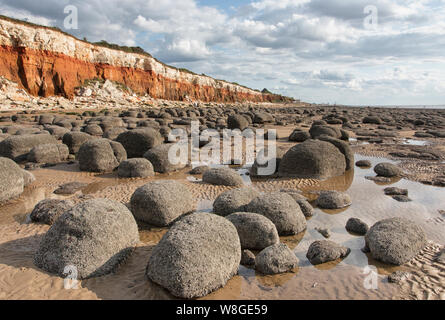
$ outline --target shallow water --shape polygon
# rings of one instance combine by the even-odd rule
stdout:
[[[421,146],[425,146],[429,144],[431,142],[427,141],[419,140],[409,139],[405,139],[403,142],[403,144],[408,145]]]
[[[344,227],[349,217],[358,217],[370,225],[382,219],[395,216],[404,216],[418,223],[426,232],[429,239],[440,244],[445,242],[444,228],[445,220],[439,211],[445,209],[444,202],[445,188],[434,187],[401,179],[395,179],[389,184],[380,184],[365,179],[365,176],[374,176],[373,166],[380,162],[394,162],[387,159],[367,157],[356,155],[356,160],[367,159],[372,162],[372,167],[366,169],[356,168],[348,172],[344,176],[332,178],[325,181],[272,179],[266,181],[251,179],[246,168],[238,169],[246,184],[251,185],[262,192],[293,188],[300,189],[310,200],[314,200],[319,190],[335,190],[347,192],[354,201],[350,207],[339,210],[321,210],[316,207],[314,216],[307,221],[308,229],[299,235],[281,238],[296,254],[299,259],[299,267],[293,273],[271,276],[264,276],[244,267],[240,267],[239,273],[223,288],[204,298],[207,299],[389,299],[396,293],[396,288],[388,283],[383,276],[404,267],[394,267],[377,262],[361,251],[364,245],[364,238],[348,233]],[[168,230],[140,224],[140,236],[143,247],[136,250],[127,263],[120,268],[118,273],[96,279],[83,282],[87,288],[97,293],[101,292],[100,298],[166,299],[171,297],[165,291],[153,284],[147,283],[143,274],[151,249]],[[175,174],[161,175],[147,179],[119,179],[114,175],[94,175],[77,172],[75,167],[58,166],[41,172],[53,173],[63,180],[65,176],[90,184],[81,192],[93,196],[120,198],[124,191],[129,194],[138,186],[155,179],[176,179],[188,185],[195,194],[205,194],[198,201],[198,211],[211,212],[214,198],[225,189],[204,185],[198,178],[190,179],[187,169]],[[51,193],[58,186],[55,182],[47,186],[28,188],[20,198],[0,207],[0,226],[14,223],[22,225],[26,222],[26,217],[37,202],[46,198],[65,198]],[[319,227],[331,229],[331,240],[351,248],[351,254],[342,261],[336,261],[313,267],[305,256],[309,246],[313,241],[325,238],[314,229]],[[408,189],[412,202],[400,203],[384,194],[383,189],[389,185]],[[375,267],[379,274],[379,290],[367,290],[363,284],[366,274],[364,273],[367,266]],[[32,265],[31,256],[23,258],[27,265]]]

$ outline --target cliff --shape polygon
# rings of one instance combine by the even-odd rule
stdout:
[[[286,100],[286,98],[271,94],[266,94],[238,85],[204,76],[198,75],[168,66],[148,55],[131,53],[95,45],[79,40],[72,36],[51,28],[32,25],[0,17],[0,75],[17,83],[32,95],[45,97],[55,95],[61,95],[72,99],[76,87],[82,86],[85,80],[98,79],[110,80],[122,83],[140,95],[148,94],[154,98],[182,101],[187,98],[208,102],[232,102],[241,101],[264,102],[277,102]]]

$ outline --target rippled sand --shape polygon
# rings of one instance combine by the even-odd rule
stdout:
[[[343,176],[324,181],[279,179],[251,181],[252,186],[263,192],[294,188],[300,189],[309,199],[314,199],[317,191],[329,189],[347,191],[353,199],[353,205],[343,210],[327,211],[316,209],[316,213],[308,222],[308,230],[296,236],[280,239],[294,250],[300,261],[299,268],[292,273],[272,276],[259,275],[253,270],[241,267],[239,273],[226,286],[204,298],[209,299],[444,299],[445,266],[434,260],[445,240],[445,219],[438,210],[444,209],[443,197],[445,189],[423,185],[407,180],[395,180],[392,185],[409,189],[413,203],[400,203],[384,195],[383,190],[386,186],[365,179],[365,175],[374,175],[371,169],[356,169]],[[63,164],[58,166],[32,171],[38,180],[28,188],[20,198],[0,206],[0,299],[172,299],[168,292],[144,278],[144,271],[152,249],[165,233],[166,229],[140,225],[141,242],[125,263],[120,266],[116,273],[102,277],[82,281],[77,290],[65,290],[63,286],[64,280],[41,271],[33,265],[33,255],[43,234],[48,230],[48,226],[27,223],[27,216],[37,202],[46,198],[67,198],[51,193],[61,184],[76,181],[89,184],[80,192],[70,197],[77,203],[88,197],[113,199],[127,204],[135,188],[155,179],[177,179],[186,185],[199,202],[199,210],[210,211],[214,199],[222,192],[231,188],[210,185],[191,179],[186,170],[170,175],[159,175],[154,178],[140,179],[118,179],[115,174],[100,175],[79,172],[77,164]],[[403,216],[415,221],[424,228],[431,243],[420,256],[404,266],[394,267],[376,262],[360,250],[364,244],[363,238],[348,233],[344,227],[349,217],[358,217],[371,225],[381,219],[394,216]],[[310,264],[305,255],[310,244],[315,240],[324,238],[314,229],[317,227],[329,228],[332,234],[331,240],[350,247],[352,251],[346,259],[315,267]],[[396,270],[410,270],[414,276],[400,286],[388,283],[385,276]],[[378,272],[378,289],[366,289],[364,283],[368,275],[364,273],[365,266],[375,266]],[[386,159],[357,156],[356,160],[368,158],[375,164]]]

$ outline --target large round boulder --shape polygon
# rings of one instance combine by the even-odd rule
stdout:
[[[35,147],[40,145],[53,144],[57,144],[56,138],[48,134],[28,134],[24,135],[17,135],[11,136],[0,142],[0,156],[9,158],[16,161],[16,162],[25,161],[29,152]]]
[[[50,163],[54,164],[66,161],[69,155],[69,148],[64,144],[43,144],[45,145],[40,145],[33,148],[28,154],[27,158],[28,162],[43,163]]]
[[[170,148],[175,147],[175,144],[161,144],[163,145],[156,146],[147,151],[144,155],[144,158],[150,161],[152,164],[155,172],[162,173],[167,173],[176,171],[185,168],[187,163],[186,159],[177,159],[182,160],[175,164],[170,161],[169,154]]]
[[[133,250],[139,241],[138,227],[131,213],[123,204],[107,199],[94,199],[83,202],[67,211],[60,216],[44,236],[34,257],[34,262],[36,266],[46,271],[63,277],[67,276],[67,270],[76,270],[78,280],[105,275],[115,270],[118,266]]]
[[[287,177],[302,178],[325,179],[332,177],[344,175],[346,168],[346,160],[344,155],[332,144],[328,142],[317,140],[308,140],[291,148],[283,157],[280,163],[278,172],[280,176]]]
[[[313,125],[309,131],[310,134],[313,139],[317,139],[322,136],[328,136],[337,139],[341,139],[342,135],[341,131],[338,128],[330,126],[324,125]]]
[[[197,207],[192,195],[185,185],[173,180],[161,180],[151,182],[140,187],[134,192],[130,200],[131,210],[136,219],[159,227],[164,227],[169,225],[183,215],[193,212]]]
[[[322,135],[317,139],[328,142],[332,144],[339,149],[340,152],[345,156],[346,164],[346,170],[349,170],[354,168],[354,153],[347,142],[324,135]]]
[[[271,123],[275,121],[274,117],[270,114],[266,112],[256,112],[255,114],[254,112],[253,123],[258,124],[260,124]]]
[[[365,236],[366,248],[369,249],[373,258],[386,263],[397,265],[401,265],[409,261],[417,255],[426,246],[427,240],[423,229],[413,222],[407,219],[399,217],[391,218],[382,220],[373,225]]]
[[[144,158],[133,158],[121,162],[118,168],[118,176],[122,178],[145,178],[150,177],[155,175],[153,166],[150,161]]]
[[[127,153],[128,158],[140,158],[150,149],[161,144],[164,140],[159,131],[155,129],[151,128],[144,128],[142,129],[138,129],[127,131],[122,133],[117,137],[116,141],[122,144],[125,149]]]
[[[87,141],[95,139],[95,137],[83,132],[68,132],[63,136],[62,141],[62,142],[68,146],[70,154],[77,154],[81,146]]]
[[[24,176],[23,171],[15,162],[8,158],[0,157],[0,202],[6,201],[11,199],[17,197],[23,193],[24,187]]]
[[[291,249],[287,245],[282,243],[279,243],[268,247],[263,250],[257,255],[255,260],[256,268],[258,271],[266,275],[278,274],[281,273],[289,272],[298,267],[298,259]]]
[[[39,202],[34,208],[30,215],[31,221],[44,224],[51,225],[66,211],[70,209],[74,206],[73,202],[69,200],[46,199]]]
[[[309,132],[298,129],[295,129],[291,134],[288,139],[293,142],[303,142],[311,138],[311,136],[309,133]]]
[[[291,196],[285,193],[274,192],[272,193],[264,194],[254,199],[245,207],[245,211],[256,213],[263,215],[272,221],[275,225],[280,236],[294,235],[303,232],[307,227],[306,219],[299,206]]]
[[[110,172],[117,168],[122,161],[127,159],[125,150],[120,143],[101,138],[103,139],[96,139],[88,141],[81,146],[77,155],[79,163],[80,170],[90,172]]]
[[[254,199],[259,196],[259,192],[252,188],[248,187],[229,190],[219,195],[213,204],[213,211],[214,213],[222,216],[226,216],[232,213],[245,211],[246,206]]]
[[[266,217],[255,213],[240,212],[236,213],[233,213],[226,217],[230,221],[236,226],[240,240],[242,249],[261,250],[272,245],[279,243],[279,236],[275,225]]]
[[[210,184],[216,185],[229,186],[242,186],[244,183],[242,177],[235,171],[229,168],[212,168],[204,172],[203,177],[203,182]]]
[[[225,218],[213,214],[203,213],[196,213],[185,217],[174,224],[153,250],[148,263],[146,274],[149,279],[165,288],[176,297],[189,299],[204,296],[222,287],[237,273],[241,258],[241,247],[239,237],[235,226]]]
[[[235,115],[230,115],[227,120],[227,125],[228,129],[238,129],[242,131],[242,130],[246,129],[249,125],[249,123],[247,119],[242,115],[237,114]]]

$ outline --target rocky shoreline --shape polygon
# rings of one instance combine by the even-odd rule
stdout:
[[[120,106],[122,100],[141,99],[129,93],[109,104],[117,90],[113,83],[95,83],[81,90],[71,104],[80,108],[48,106],[33,110],[31,100],[28,110],[2,112],[0,116],[0,152],[2,181],[0,215],[0,278],[1,298],[27,299],[64,297],[75,298],[116,298],[130,288],[129,298],[269,298],[288,299],[310,297],[333,299],[410,299],[414,298],[443,299],[444,266],[439,257],[443,246],[443,219],[441,203],[445,173],[445,110],[410,110],[289,105],[168,103],[148,98],[150,103],[135,101]],[[173,128],[189,131],[192,121],[199,121],[199,130],[214,129],[222,133],[224,129],[275,129],[277,133],[277,169],[265,178],[256,176],[259,164],[247,169],[243,163],[225,168],[200,168],[191,172],[190,163],[180,166],[169,164],[167,157],[171,144],[167,138]],[[67,273],[66,266],[75,266],[82,290],[65,290],[61,284]],[[371,290],[363,285],[363,267],[376,266],[378,290]],[[15,290],[13,278],[23,287],[30,278],[40,283],[40,289]],[[100,104],[85,108],[93,100]],[[128,289],[118,290],[126,282]],[[406,276],[393,271],[408,272]]]

